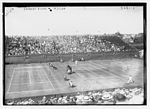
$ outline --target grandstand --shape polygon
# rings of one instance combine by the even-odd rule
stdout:
[[[49,104],[67,104],[69,101],[58,103],[60,96],[73,96],[78,95],[78,91],[82,95],[86,92],[100,91],[103,90],[121,88],[129,90],[130,86],[131,87],[138,90],[140,94],[143,93],[144,82],[143,75],[143,60],[141,59],[135,58],[135,55],[138,55],[138,51],[122,41],[119,37],[114,35],[110,36],[85,35],[81,36],[56,36],[52,38],[44,37],[40,41],[40,38],[30,37],[11,37],[7,36],[5,40],[6,49],[5,54],[5,96],[6,104],[18,104],[30,98],[32,99],[41,99],[41,97],[46,96],[46,98],[54,96],[57,100],[57,102],[52,103],[52,100]],[[69,65],[72,67],[74,73],[68,76],[69,80],[73,81],[74,86],[76,87],[72,88],[68,87],[68,82],[64,81],[64,76],[66,73],[66,66]],[[132,76],[135,81],[133,84],[126,83],[129,76]],[[48,65],[49,61],[59,69],[55,70]],[[98,95],[102,98],[96,101],[90,102],[93,103],[98,101],[110,101],[108,100],[103,100],[103,98],[103,96]],[[83,104],[81,103],[77,103],[78,98],[76,98],[75,101],[69,104]],[[74,60],[79,60],[78,64],[73,63]],[[80,61],[81,57],[85,59],[85,61]],[[47,103],[45,100],[43,104]],[[61,59],[64,62],[60,62]],[[59,96],[58,100],[56,96]],[[34,102],[33,104],[39,104]],[[113,91],[110,95],[112,95]],[[114,99],[114,97],[110,99]],[[117,102],[115,101],[113,104]],[[84,104],[88,104],[87,102]],[[105,104],[109,104],[108,102]]]
[[[42,38],[28,37],[18,37],[20,36],[12,37],[6,36],[5,42],[7,43],[5,47],[6,47],[6,56],[15,56],[26,55],[30,55],[35,54],[33,55],[40,54],[59,54],[78,53],[97,52],[102,52],[119,51],[134,50],[129,45],[122,41],[119,37],[115,36],[106,36],[90,35],[86,35],[84,36],[57,36],[50,38],[46,37]]]

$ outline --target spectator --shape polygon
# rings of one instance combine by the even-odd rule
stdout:
[[[46,37],[22,37],[18,36],[14,37],[6,37],[6,55],[11,56],[23,55],[42,54],[54,54],[71,53],[78,53],[97,52],[108,52],[112,51],[114,52],[119,51],[123,51],[126,49],[128,50],[129,47],[123,43],[120,39],[114,36],[109,37],[105,36],[94,36],[87,35],[89,36],[64,36],[66,37],[60,36],[50,38]],[[111,38],[112,37],[114,38]]]
[[[24,99],[6,100],[6,104],[11,105],[22,105],[29,104],[27,105],[36,104],[143,104],[144,98],[144,93],[142,88],[138,88],[136,87],[134,88],[122,88],[110,89],[109,92],[107,88],[107,90],[100,91],[102,90],[96,91],[89,91],[87,94],[86,92],[78,93],[71,94],[58,96],[50,96],[52,95],[43,96],[42,100],[41,101],[40,97],[36,97],[33,101],[32,97],[28,99],[26,98]]]

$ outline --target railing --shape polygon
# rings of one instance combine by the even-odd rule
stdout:
[[[5,63],[8,64],[19,64],[24,63],[22,64],[29,63],[34,63],[49,62],[53,62],[60,61],[60,59],[64,59],[62,60],[67,61],[74,59],[72,60],[78,60],[82,58],[82,56],[85,60],[96,59],[102,59],[119,58],[125,58],[130,57],[128,58],[132,57],[131,58],[135,56],[135,54],[138,55],[138,52],[136,51],[123,51],[119,52],[97,52],[81,53],[77,53],[61,54],[39,54],[35,55],[21,56],[5,56]]]

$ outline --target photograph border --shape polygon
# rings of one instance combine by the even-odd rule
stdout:
[[[3,78],[3,82],[2,80],[3,86],[3,105],[7,105],[5,103],[5,34],[5,7],[49,7],[62,7],[60,6],[67,7],[81,7],[85,6],[94,7],[102,7],[111,6],[109,7],[118,6],[143,6],[143,28],[144,40],[143,45],[144,43],[144,58],[143,56],[144,64],[144,73],[143,71],[144,77],[144,104],[117,104],[118,107],[120,105],[126,105],[124,106],[133,105],[147,105],[147,30],[147,3],[145,2],[127,2],[123,3],[121,2],[115,3],[111,2],[105,3],[94,2],[88,3],[66,3],[50,2],[40,3],[32,2],[34,3],[28,2],[21,3],[7,2],[3,2],[2,6],[3,16],[2,18],[3,22],[3,53],[3,57],[2,55],[3,61]],[[61,104],[57,104],[55,105],[48,105],[51,106],[62,106]],[[74,106],[78,106],[79,105],[72,105]],[[66,104],[65,106],[70,106]],[[100,104],[99,106],[104,106]],[[110,105],[112,106],[116,106],[116,105]],[[27,105],[22,105],[25,106],[29,106]],[[81,105],[79,106],[84,106],[85,105]],[[13,106],[17,106],[19,105],[15,105]],[[39,106],[41,105],[37,105],[35,106]],[[105,105],[109,106],[108,104]],[[88,105],[87,103],[86,105]],[[94,103],[93,105],[95,105]]]

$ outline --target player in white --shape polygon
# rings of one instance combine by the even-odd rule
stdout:
[[[82,56],[81,61],[85,61],[85,60]]]
[[[130,75],[128,79],[127,83],[134,83],[134,81],[131,75]]]
[[[60,61],[62,64],[64,62],[62,58],[61,57]]]
[[[78,64],[78,60],[76,60],[75,62],[76,66]]]

